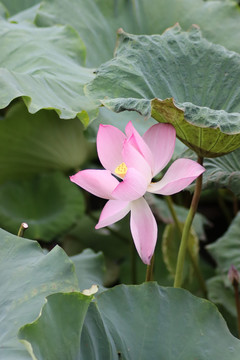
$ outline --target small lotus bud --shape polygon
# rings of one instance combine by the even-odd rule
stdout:
[[[240,278],[239,273],[235,266],[231,265],[231,266],[228,273],[228,277],[230,281],[232,284],[233,285],[238,285],[239,283]]]

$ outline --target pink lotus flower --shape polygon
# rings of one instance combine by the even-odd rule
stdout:
[[[104,207],[101,213],[96,229],[108,226],[120,220],[131,211],[130,225],[133,238],[136,248],[142,260],[145,264],[149,264],[154,251],[157,239],[157,226],[156,221],[148,204],[143,196],[147,191],[152,193],[164,195],[171,195],[181,191],[196,179],[205,169],[196,162],[188,159],[179,159],[173,162],[161,180],[157,182],[152,182],[152,178],[157,174],[165,167],[172,157],[175,145],[176,135],[175,128],[169,124],[156,124],[149,128],[142,137],[141,137],[130,121],[125,128],[126,135],[117,128],[110,125],[100,125],[97,137],[97,149],[99,158],[101,163],[106,170],[83,170],[70,177],[70,180],[89,192],[99,197],[109,200]]]

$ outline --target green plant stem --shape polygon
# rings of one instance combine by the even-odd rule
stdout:
[[[19,228],[17,236],[19,237],[23,237],[25,230],[28,228],[28,224],[23,222],[20,226],[20,228]]]
[[[164,197],[167,203],[168,207],[170,211],[175,224],[179,232],[180,236],[182,235],[182,231],[180,222],[177,216],[176,212],[174,208],[173,202],[171,196],[166,196]]]
[[[239,292],[238,283],[236,282],[234,282],[233,285],[235,296],[235,301],[237,312],[238,331],[238,336],[240,340],[240,303]]]
[[[177,260],[176,273],[175,277],[174,286],[176,288],[178,288],[182,286],[182,279],[184,264],[187,248],[190,230],[198,205],[201,193],[202,185],[202,175],[200,175],[197,179],[193,196],[191,204],[187,218],[184,225],[178,256]],[[202,165],[203,161],[203,157],[198,157],[198,163]]]
[[[145,280],[146,282],[153,281],[153,275],[154,259],[154,255],[153,255],[151,260],[150,265],[147,265],[146,276]]]
[[[198,278],[199,284],[202,290],[204,296],[207,297],[207,290],[206,286],[205,281],[201,273],[200,269],[196,260],[189,248],[187,248],[188,254],[194,270],[196,277]],[[166,201],[169,209],[173,218],[176,227],[177,227],[179,233],[180,239],[182,236],[182,231],[181,224],[177,216],[176,212],[174,208],[173,202],[171,196],[165,196]]]
[[[131,245],[131,278],[132,284],[137,284],[137,254],[134,242],[132,240]]]

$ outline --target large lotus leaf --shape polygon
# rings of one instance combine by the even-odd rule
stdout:
[[[236,310],[235,299],[233,288],[228,277],[228,271],[233,264],[240,272],[240,255],[239,251],[240,245],[239,233],[240,221],[240,211],[238,213],[230,226],[224,235],[215,242],[207,246],[207,249],[215,260],[217,264],[217,271],[218,275],[212,278],[207,281],[207,285],[209,297],[211,300],[222,307],[226,313],[226,315],[231,314],[232,318],[228,319],[232,329],[236,332],[237,316]]]
[[[240,146],[240,96],[238,84],[240,79],[240,55],[228,51],[221,46],[210,43],[202,37],[198,28],[194,26],[187,32],[181,31],[183,30],[177,25],[167,31],[163,35],[141,36],[132,35],[125,33],[121,30],[118,37],[118,45],[115,58],[104,64],[98,69],[96,78],[86,87],[86,92],[99,100],[106,106],[117,112],[126,110],[138,112],[147,117],[151,116],[160,122],[171,123],[176,129],[177,137],[200,156],[205,157],[214,157],[223,155],[234,150]]]
[[[240,211],[238,213],[232,222],[230,226],[224,235],[215,242],[207,246],[207,248],[210,253],[217,262],[218,268],[221,272],[227,274],[232,264],[240,271],[240,250],[239,252],[240,244],[239,230],[240,226]]]
[[[108,335],[107,330],[104,325],[101,315],[95,303],[91,303],[88,310],[83,327],[82,332],[80,347],[80,351],[81,351],[79,359],[84,360],[119,360],[117,353],[116,347],[113,341]]]
[[[30,112],[34,113],[43,108],[56,110],[61,118],[73,118],[77,116],[87,125],[90,113],[92,117],[96,116],[97,110],[90,100],[86,99],[83,93],[83,85],[93,78],[92,70],[83,67],[85,60],[85,47],[82,41],[78,35],[72,28],[68,27],[56,26],[48,28],[38,28],[28,23],[17,24],[1,20],[0,25],[0,44],[1,48],[0,57],[1,68],[0,87],[0,108],[5,108],[15,97],[22,97]]]
[[[78,278],[80,290],[88,289],[94,284],[102,286],[104,277],[105,270],[104,257],[102,252],[96,253],[90,249],[86,249],[81,253],[71,257],[71,259],[75,265],[76,273]]]
[[[211,278],[206,282],[208,293],[208,299],[218,306],[219,309],[224,318],[225,319],[232,334],[238,337],[237,320],[237,313],[234,289],[227,276],[218,275]]]
[[[224,156],[218,158],[212,159],[206,159],[204,162],[204,166],[206,170],[203,176],[203,186],[207,188],[225,187],[230,190],[238,197],[240,197],[240,165],[239,161],[240,157],[240,149],[238,149],[233,152]]]
[[[197,298],[182,289],[163,288],[154,283],[149,283],[138,286],[127,286],[121,285],[96,296],[94,304],[102,321],[96,320],[99,330],[96,335],[96,325],[94,331],[96,340],[93,344],[90,337],[89,342],[85,344],[89,352],[85,356],[81,356],[81,347],[79,346],[79,355],[74,357],[65,348],[61,354],[57,351],[62,345],[57,341],[49,347],[48,359],[88,360],[91,353],[90,358],[106,360],[106,348],[101,347],[101,335],[105,344],[107,334],[111,348],[108,354],[107,360],[122,358],[127,360],[152,359],[166,359],[171,360],[190,359],[207,360],[211,359],[228,360],[239,360],[240,341],[232,336],[228,330],[225,322],[214,305],[205,300]],[[46,348],[51,335],[50,331],[53,327],[56,332],[54,339],[59,338],[59,333],[64,332],[65,326],[76,333],[80,330],[72,317],[68,318],[67,314],[69,308],[73,312],[79,313],[79,308],[83,305],[80,303],[74,303],[63,294],[58,296],[65,296],[66,302],[59,311],[57,300],[51,303],[51,318],[46,319],[45,313],[35,322],[22,328],[19,336],[29,343],[28,347],[32,346],[32,352],[37,360],[46,360]],[[61,318],[70,323],[59,328],[51,324],[62,324]],[[45,320],[45,332],[41,331],[41,317]],[[74,350],[79,341],[75,336]],[[86,316],[85,322],[89,320]]]
[[[35,114],[30,114],[22,102],[11,107],[5,118],[0,121],[0,183],[6,180],[13,179],[20,179],[30,175],[46,171],[58,170],[63,171],[68,171],[74,169],[78,169],[91,153],[92,145],[84,139],[83,126],[77,118],[70,121],[59,119],[57,115],[54,111],[48,111],[44,110],[40,111]]]
[[[32,179],[19,181],[10,181],[5,183],[0,186],[0,225],[7,230],[16,234],[21,223],[24,222],[28,223],[29,227],[26,231],[26,235],[30,238],[46,241],[52,240],[56,236],[69,229],[80,216],[83,215],[85,206],[82,194],[62,173],[51,173],[37,176]]]
[[[18,341],[17,336],[18,329],[25,324],[36,319],[44,302],[44,298],[50,294],[61,291],[73,291],[78,289],[78,283],[73,264],[68,258],[61,248],[56,247],[49,253],[45,255],[37,242],[17,237],[0,229],[0,271],[1,275],[0,290],[0,358],[6,360],[25,360],[30,359],[22,344]]]
[[[45,0],[40,7],[36,21],[39,26],[49,26],[55,24],[68,24],[74,27],[79,33],[87,48],[87,64],[94,67],[99,65],[112,57],[113,51],[115,46],[116,32],[119,27],[123,28],[128,32],[136,34],[154,34],[161,33],[167,28],[174,25],[177,21],[186,30],[193,24],[198,24],[201,28],[205,37],[214,42],[226,46],[228,49],[240,52],[239,38],[240,24],[240,11],[238,6],[233,2],[226,3],[221,1],[206,2],[202,0],[151,0],[151,7],[148,1],[144,0],[119,1],[113,0],[107,0],[103,1],[99,0],[71,0],[71,7],[68,0]]]
[[[34,360],[35,359],[49,359],[47,360],[63,359],[67,360],[80,358],[79,344],[80,342],[82,328],[89,304],[92,299],[92,296],[86,296],[80,293],[73,293],[55,294],[48,296],[46,304],[44,305],[39,317],[33,324],[25,326],[23,333],[27,340],[27,348],[31,342],[30,352]],[[22,331],[19,332],[20,339]]]
[[[26,346],[29,352],[34,360],[57,360],[81,360],[118,360],[117,352],[113,353],[114,343],[110,344],[101,316],[95,304],[90,304],[87,314],[86,313],[87,308],[93,297],[87,297],[77,292],[72,294],[55,294],[48,297],[39,317],[36,321],[21,328],[19,333],[19,337]],[[82,323],[86,314],[85,323]]]

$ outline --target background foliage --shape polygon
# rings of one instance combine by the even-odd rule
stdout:
[[[237,337],[236,314],[233,289],[226,275],[232,263],[240,271],[239,248],[239,120],[240,8],[237,1],[169,0],[146,0],[74,0],[70,2],[66,0],[0,0],[0,208],[0,319],[0,358],[6,360],[105,359],[208,359],[239,360],[240,343]],[[203,179],[204,189],[198,213],[194,221],[190,247],[206,281],[206,290],[201,286],[188,257],[184,286],[187,290],[171,288],[173,281],[175,259],[180,239],[167,205],[163,198],[152,196],[148,199],[159,225],[159,235],[155,258],[155,283],[144,283],[145,267],[136,256],[129,230],[129,218],[125,219],[111,227],[96,231],[94,227],[104,202],[86,194],[69,181],[68,176],[83,168],[100,168],[95,149],[96,134],[100,123],[111,124],[123,130],[130,119],[141,134],[157,121],[176,123],[176,119],[181,120],[185,132],[178,131],[177,136],[184,142],[177,141],[174,157],[197,157],[185,149],[186,145],[202,155],[210,156],[203,162],[206,169]],[[175,210],[181,223],[185,221],[191,197],[187,191],[173,197]],[[25,235],[29,240],[15,236],[23,220],[30,225]],[[99,289],[97,294],[86,296],[81,292],[96,283]]]

